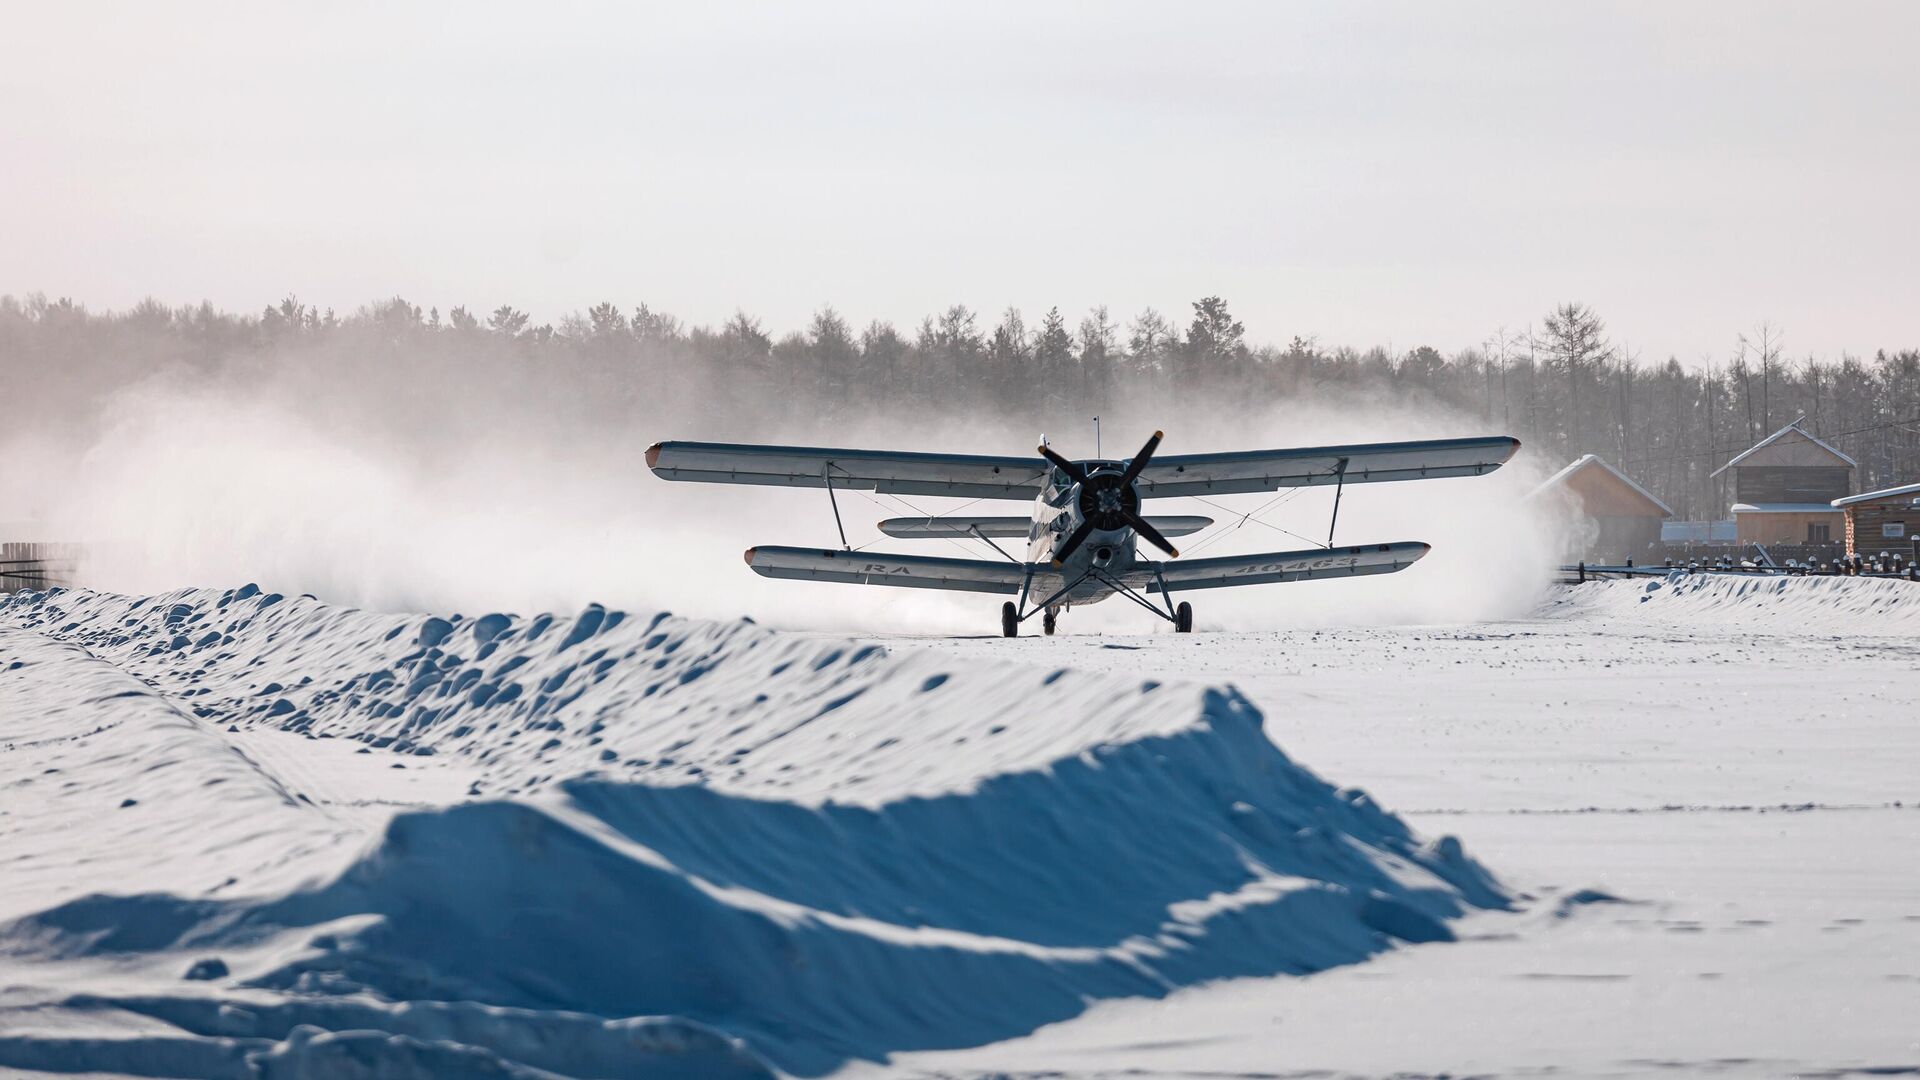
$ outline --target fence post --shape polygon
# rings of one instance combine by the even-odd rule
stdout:
[[[1586,567],[1583,560],[1578,565],[1578,583],[1585,583],[1587,579],[1586,574]]]

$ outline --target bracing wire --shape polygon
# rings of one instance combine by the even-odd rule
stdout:
[[[1294,488],[1270,500],[1250,513],[1238,514],[1238,519],[1230,526],[1217,530],[1190,550],[1189,555],[1197,554],[1219,540],[1243,527],[1246,523],[1269,509],[1281,505],[1306,489]]]
[[[1321,541],[1309,538],[1285,528],[1260,519],[1248,514],[1231,529],[1215,535],[1223,536],[1228,532],[1234,531],[1249,521],[1269,529],[1295,538],[1311,545],[1317,549],[1328,549],[1329,545]],[[1236,513],[1232,509],[1201,496],[1189,496],[1201,502],[1229,514]],[[1202,548],[1196,547],[1196,552]]]
[[[884,511],[897,512],[897,508],[882,502],[877,496],[883,496],[893,500],[913,516],[931,519],[934,515],[925,513],[902,497],[893,493],[870,493],[862,489],[845,489],[850,490],[878,506]],[[975,553],[972,549],[950,537],[941,537],[943,541],[955,547],[967,556],[972,557]],[[878,537],[852,549],[857,551],[862,550],[878,542]],[[975,502],[982,501],[976,498]]]
[[[1277,508],[1306,490],[1307,485],[1295,487],[1276,495],[1251,512],[1242,513],[1197,495],[1189,497],[1239,518],[1231,527],[1220,529],[1192,549],[1188,555],[1198,554],[1216,541],[1238,530],[1250,521],[1313,545],[1318,548],[1330,549],[1330,545],[1310,538],[1263,520],[1258,516],[1272,508]]]

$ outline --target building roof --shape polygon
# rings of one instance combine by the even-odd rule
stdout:
[[[1672,516],[1673,512],[1668,505],[1621,471],[1594,454],[1587,454],[1571,463],[1536,487],[1530,496],[1536,496],[1550,489],[1563,485],[1575,474],[1591,466],[1596,466],[1620,481],[1633,491],[1659,509],[1663,515]]]
[[[1856,461],[1830,444],[1809,433],[1799,426],[1802,419],[1798,418],[1791,423],[1734,457],[1719,469],[1710,475],[1716,477],[1728,469],[1740,464],[1744,460],[1759,451],[1774,443],[1790,432],[1796,433],[1823,449],[1850,467],[1857,467]]]
[[[1830,504],[1836,508],[1887,498],[1909,495],[1920,496],[1920,483],[1853,495],[1834,500]]]
[[[1819,513],[1833,513],[1836,507],[1824,502],[1813,502],[1809,503],[1766,503],[1760,504],[1738,503],[1732,504],[1731,511],[1735,514],[1768,513],[1796,513],[1800,514]]]

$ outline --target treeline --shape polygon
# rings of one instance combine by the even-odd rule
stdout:
[[[1860,490],[1920,481],[1920,350],[1836,358],[1790,357],[1772,326],[1738,336],[1728,356],[1686,367],[1673,357],[1653,363],[1614,344],[1597,314],[1578,303],[1556,308],[1536,326],[1446,356],[1428,345],[1397,353],[1381,348],[1326,347],[1304,335],[1279,346],[1252,343],[1220,297],[1198,299],[1178,320],[1151,309],[1122,322],[1102,306],[1072,322],[1055,307],[1031,321],[1013,308],[990,320],[959,304],[904,329],[879,320],[860,326],[824,307],[800,330],[776,334],[743,312],[716,327],[689,326],[662,311],[602,303],[551,326],[505,304],[488,312],[428,309],[395,298],[340,316],[291,298],[254,316],[147,301],[125,311],[94,313],[70,300],[0,297],[0,397],[13,417],[79,423],[116,389],[161,371],[270,373],[345,393],[388,394],[390,411],[458,429],[469,394],[434,391],[484,382],[497,394],[538,407],[528,414],[615,423],[672,416],[676,431],[707,437],[830,440],[837,426],[871,415],[913,419],[990,414],[1031,430],[1080,426],[1093,413],[1154,424],[1156,415],[1320,403],[1348,408],[1367,401],[1440,408],[1519,438],[1554,466],[1591,451],[1615,463],[1689,519],[1725,516],[1729,493],[1711,474],[1734,454],[1794,419],[1859,460]]]

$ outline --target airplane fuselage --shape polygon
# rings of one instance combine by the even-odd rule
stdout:
[[[1028,563],[1051,568],[1066,581],[1086,578],[1064,597],[1062,606],[1090,604],[1111,596],[1115,590],[1098,577],[1088,575],[1089,569],[1098,569],[1119,577],[1131,569],[1135,563],[1137,534],[1132,528],[1094,529],[1077,548],[1060,561],[1059,552],[1086,518],[1081,506],[1083,487],[1057,468],[1050,470],[1034,503],[1027,558]],[[1123,472],[1124,462],[1104,460],[1086,460],[1078,462],[1090,477],[1104,473]],[[1096,496],[1115,500],[1113,492],[1097,492]],[[1117,512],[1118,505],[1098,508]]]

